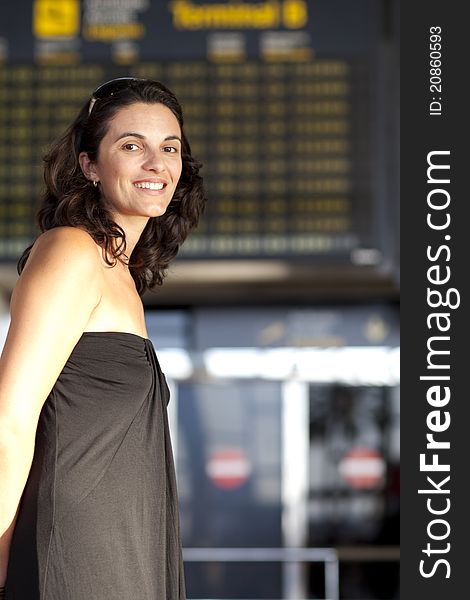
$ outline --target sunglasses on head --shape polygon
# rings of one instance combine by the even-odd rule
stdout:
[[[90,100],[88,115],[89,116],[97,100],[103,99],[111,96],[131,86],[133,82],[140,81],[145,81],[144,79],[132,77],[119,77],[121,78],[116,78],[102,84],[94,91]]]

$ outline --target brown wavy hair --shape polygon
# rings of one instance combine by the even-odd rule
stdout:
[[[174,94],[160,82],[147,79],[130,79],[126,87],[95,101],[90,112],[90,100],[83,105],[76,118],[65,133],[49,150],[44,158],[44,172],[45,188],[36,218],[41,232],[60,226],[70,226],[84,228],[105,251],[106,261],[110,266],[115,265],[117,260],[127,263],[140,295],[153,286],[162,284],[167,268],[191,230],[196,226],[204,209],[206,200],[202,177],[198,173],[203,164],[192,156],[189,142],[184,132],[182,107]],[[129,258],[125,253],[126,245],[125,232],[112,218],[109,211],[100,199],[100,187],[94,187],[84,175],[80,167],[78,157],[81,152],[87,152],[90,159],[96,161],[100,143],[107,132],[110,121],[120,109],[138,102],[151,104],[161,103],[170,109],[178,120],[182,135],[182,172],[172,199],[164,215],[150,218]],[[23,253],[18,262],[17,269],[20,275],[29,256],[33,243]]]

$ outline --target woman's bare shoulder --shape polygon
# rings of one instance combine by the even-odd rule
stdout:
[[[27,262],[25,268],[40,264],[44,266],[44,262],[47,258],[48,261],[56,259],[62,261],[66,260],[70,267],[77,264],[83,265],[87,263],[91,266],[99,267],[101,263],[101,248],[93,239],[89,233],[77,227],[65,226],[61,226],[46,231],[37,237],[33,245]]]
[[[96,255],[96,248],[99,248],[98,244],[96,243],[88,232],[78,227],[66,226],[59,226],[46,231],[39,235],[33,245],[32,252],[34,251],[50,249],[52,247],[59,247],[61,250],[70,251],[80,250],[89,251],[91,248]]]
[[[100,248],[87,232],[78,228],[61,226],[42,233],[35,241],[25,266],[13,291],[12,301],[14,301],[19,289],[34,287],[54,286],[62,281],[67,282],[73,279],[84,282],[97,288],[97,295],[99,295],[101,272]]]

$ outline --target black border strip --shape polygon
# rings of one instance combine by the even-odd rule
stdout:
[[[467,333],[470,329],[464,322],[469,293],[467,262],[470,256],[467,248],[468,228],[464,213],[468,201],[467,176],[469,172],[467,140],[468,122],[465,90],[469,33],[461,3],[428,0],[421,3],[404,1],[401,6],[401,274],[402,317],[401,322],[402,373],[401,412],[402,451],[401,466],[402,481],[401,504],[401,600],[452,600],[468,597],[467,581],[467,538],[470,534],[467,513],[470,509],[470,486],[467,482],[470,429],[466,418],[469,399],[465,378],[468,362]],[[430,90],[430,45],[432,32],[441,36],[441,90]],[[445,423],[449,417],[451,423],[433,438],[451,444],[449,449],[426,449],[427,436],[438,423]],[[439,291],[453,306],[460,302],[459,307],[429,306],[428,289]],[[434,460],[449,465],[449,471],[426,471],[420,468],[420,455],[424,453],[428,464]],[[446,404],[431,406],[428,396],[431,386],[440,386],[433,398],[443,397],[446,385],[451,397]],[[450,178],[450,183],[427,181],[428,161],[450,165],[449,171],[435,169],[430,172],[432,180]],[[428,342],[435,349],[448,350],[449,354],[433,355],[433,364],[449,365],[449,369],[430,369]],[[446,213],[451,220],[447,228],[437,230],[426,223],[428,213],[434,224],[447,222]],[[431,101],[441,103],[440,115],[430,113]],[[449,376],[449,381],[419,379],[431,375]],[[436,317],[427,322],[430,313],[447,314],[440,319],[441,332]],[[445,204],[448,197],[449,205],[441,210],[429,207],[429,203]],[[443,279],[449,275],[447,283],[431,283],[430,278]],[[439,305],[439,295],[433,294],[430,301]],[[437,151],[450,153],[430,155]],[[420,495],[418,489],[428,490]],[[442,338],[430,341],[433,336]]]

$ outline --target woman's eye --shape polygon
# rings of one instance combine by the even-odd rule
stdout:
[[[137,144],[129,142],[123,145],[123,149],[131,151],[133,151],[138,148]]]
[[[177,153],[178,152],[178,148],[169,146],[165,146],[167,147],[164,147],[165,152],[173,153]]]

